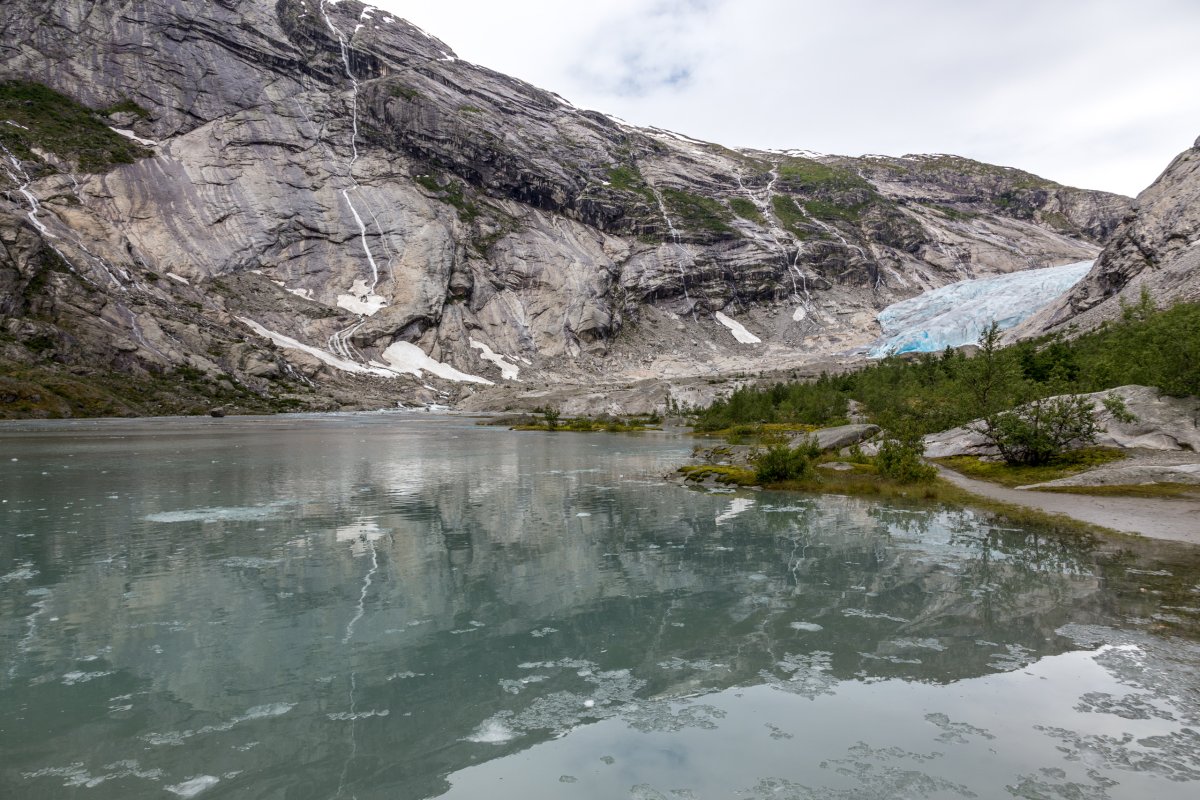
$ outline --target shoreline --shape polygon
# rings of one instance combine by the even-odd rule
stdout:
[[[1077,495],[1010,488],[993,483],[970,478],[938,464],[939,476],[966,492],[991,500],[1031,509],[1044,513],[1063,516],[1077,521],[1147,538],[1200,545],[1200,500],[1177,498],[1147,498],[1112,496]]]

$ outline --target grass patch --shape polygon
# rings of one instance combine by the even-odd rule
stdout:
[[[743,487],[749,487],[757,485],[754,470],[735,466],[701,465],[688,465],[680,468],[679,472],[683,474],[686,482],[701,483],[710,478],[718,483]]]
[[[729,224],[733,215],[726,207],[716,200],[676,189],[664,188],[661,192],[665,204],[673,215],[679,218],[688,229],[722,238],[729,238],[737,236],[736,232]]]
[[[23,160],[41,162],[32,149],[35,147],[77,164],[80,171],[94,173],[104,172],[117,165],[134,163],[137,159],[151,155],[151,151],[112,131],[102,115],[43,85],[29,82],[0,82],[0,119],[16,124],[0,123],[0,143]]]
[[[130,113],[142,119],[148,119],[150,115],[148,111],[132,100],[126,97],[115,104],[102,111],[103,115],[110,116],[119,113]]]
[[[820,427],[829,427],[789,422],[777,423],[739,424],[715,430],[701,430],[693,429],[692,436],[721,438],[733,445],[749,444],[767,446],[789,441],[793,436],[812,432]]]
[[[419,90],[401,83],[391,83],[388,88],[389,94],[393,97],[402,98],[410,102],[423,96]]]
[[[925,202],[921,204],[940,213],[951,220],[960,221],[968,221],[979,217],[981,214],[969,211],[964,211],[948,206]]]
[[[1073,475],[1100,466],[1124,459],[1127,455],[1119,450],[1107,448],[1087,448],[1066,453],[1048,464],[1038,466],[1010,465],[1002,461],[985,461],[973,456],[959,456],[937,459],[937,463],[969,477],[996,483],[1008,487],[1015,487],[1055,480]]]
[[[585,417],[545,419],[528,416],[512,425],[511,430],[522,431],[546,431],[627,433],[660,430],[661,418],[653,416],[623,418],[602,416],[598,418]]]
[[[1036,491],[1057,493],[1112,497],[1170,498],[1193,499],[1200,498],[1200,485],[1175,483],[1156,483],[1150,484],[1094,486],[1065,486],[1040,488]]]
[[[812,217],[825,221],[832,221],[839,220],[851,222],[859,222],[862,212],[869,204],[865,202],[855,203],[844,205],[825,200],[811,200],[804,203],[804,208]]]
[[[784,195],[773,195],[772,200],[772,209],[782,225],[789,231],[802,239],[806,238],[812,234],[804,227],[809,223],[809,219],[790,196]]]
[[[790,188],[803,191],[839,191],[864,190],[874,192],[871,184],[853,171],[845,168],[827,165],[810,159],[800,158],[789,158],[780,163],[778,171],[781,180]]]
[[[418,175],[413,179],[416,183],[429,192],[436,195],[438,199],[454,207],[458,213],[459,219],[466,223],[473,222],[480,214],[480,208],[466,197],[463,184],[452,180],[443,185],[438,179],[431,175]]]
[[[744,198],[734,198],[729,201],[730,208],[738,217],[755,223],[761,226],[765,226],[766,222],[766,218],[751,200]]]

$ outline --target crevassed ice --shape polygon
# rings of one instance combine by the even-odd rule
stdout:
[[[1093,262],[1085,261],[1054,267],[1024,271],[988,278],[960,281],[892,305],[880,312],[877,318],[885,335],[869,352],[870,357],[879,358],[891,352],[930,352],[977,342],[981,334],[994,319],[1001,329],[1012,328],[1067,291],[1086,275]]]

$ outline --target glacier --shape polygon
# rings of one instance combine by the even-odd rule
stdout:
[[[931,352],[977,342],[982,332],[995,320],[1001,329],[1012,328],[1073,287],[1091,268],[1093,261],[1084,261],[1054,267],[1028,270],[993,277],[960,281],[888,306],[876,316],[884,335],[868,351],[870,358],[882,358],[890,353]]]

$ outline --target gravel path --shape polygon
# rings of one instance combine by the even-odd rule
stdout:
[[[1112,497],[1052,493],[1008,488],[989,482],[976,480],[939,466],[939,471],[944,478],[967,491],[998,501],[1064,515],[1085,522],[1124,532],[1160,539],[1166,539],[1200,545],[1200,500],[1165,498],[1161,499]]]

